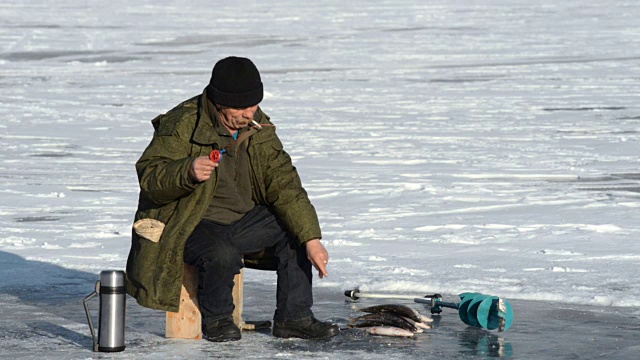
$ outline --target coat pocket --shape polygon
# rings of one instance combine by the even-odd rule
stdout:
[[[136,234],[140,237],[151,241],[157,243],[159,242],[163,231],[166,225],[159,220],[148,218],[137,220],[133,225],[133,228]]]

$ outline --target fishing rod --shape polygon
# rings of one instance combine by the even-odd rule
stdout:
[[[411,300],[417,303],[421,303],[430,306],[432,314],[440,314],[443,308],[450,308],[458,311],[459,318],[466,324],[475,327],[483,328],[489,330],[507,331],[511,326],[513,321],[513,309],[509,302],[500,297],[478,293],[465,292],[459,295],[461,301],[458,303],[443,301],[443,297],[439,294],[433,294],[420,297],[413,295],[364,293],[357,289],[353,289],[344,291],[344,295],[354,300],[362,298],[395,299]]]

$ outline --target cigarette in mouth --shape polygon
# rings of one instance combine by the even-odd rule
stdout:
[[[255,121],[256,120],[251,120],[251,123],[260,130],[262,129],[262,126]]]

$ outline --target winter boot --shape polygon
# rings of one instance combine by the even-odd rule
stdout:
[[[305,339],[324,339],[339,335],[339,327],[335,324],[318,320],[312,316],[293,320],[287,320],[280,322],[274,322],[273,331],[273,336],[281,338],[289,338],[293,337]]]
[[[241,331],[235,324],[232,316],[229,316],[218,320],[205,322],[203,320],[203,338],[209,341],[216,342],[236,341],[241,339]]]

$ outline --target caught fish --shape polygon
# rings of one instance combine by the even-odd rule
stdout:
[[[423,322],[417,322],[409,318],[404,317],[402,318],[411,324],[415,327],[422,330],[423,329],[430,329],[433,327]]]
[[[389,313],[368,313],[370,314],[363,315],[355,319],[352,319],[348,326],[354,328],[360,328],[376,326],[387,326],[399,328],[415,332],[419,329],[410,322],[405,319],[406,318],[399,317]]]
[[[420,317],[422,323],[429,323],[433,322],[433,319],[422,314],[418,313],[418,314]]]
[[[405,305],[395,304],[385,304],[383,305],[379,305],[368,307],[363,309],[359,309],[359,311],[370,313],[389,313],[397,316],[409,318],[417,322],[422,322],[421,315],[414,309],[410,307]]]
[[[383,326],[379,326],[375,327],[370,327],[362,329],[368,333],[375,335],[387,336],[404,337],[412,337],[415,335],[411,331],[399,328]]]

